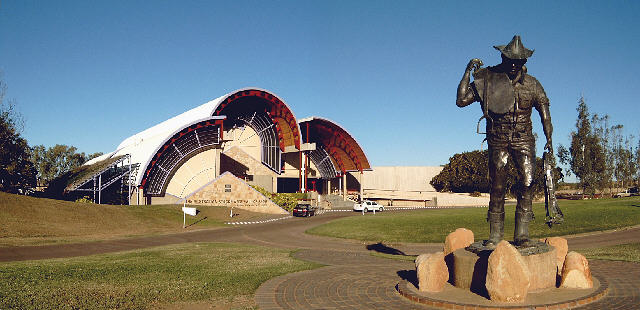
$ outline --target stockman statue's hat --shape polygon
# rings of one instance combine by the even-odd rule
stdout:
[[[519,35],[515,35],[511,41],[506,45],[497,45],[493,47],[498,50],[508,58],[513,59],[526,59],[533,54],[534,50],[530,50],[524,47],[522,43]]]

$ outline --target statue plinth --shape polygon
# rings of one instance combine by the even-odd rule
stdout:
[[[476,242],[465,248],[459,249],[448,255],[446,261],[449,269],[450,281],[455,287],[467,289],[482,295],[486,295],[485,283],[486,279],[488,259],[493,249],[483,246],[481,242]],[[556,288],[557,276],[556,249],[545,243],[534,241],[532,246],[517,248],[525,261],[529,270],[530,282],[529,291],[533,292],[552,288]]]
[[[412,301],[443,309],[473,309],[477,308],[488,309],[532,309],[536,308],[551,309],[569,309],[599,300],[608,293],[608,285],[606,281],[601,282],[591,275],[585,260],[578,259],[568,254],[557,257],[557,252],[566,253],[566,240],[562,242],[547,237],[545,243],[533,241],[526,247],[511,247],[504,241],[492,248],[483,246],[482,242],[473,243],[465,248],[459,248],[444,257],[450,277],[442,290],[419,290],[423,284],[401,280],[396,287],[400,295]],[[570,271],[581,272],[592,281],[592,286],[576,288],[559,287],[560,280],[556,269],[564,264],[565,272],[568,264],[575,267]],[[457,248],[445,245],[445,249]],[[454,240],[448,236],[446,240]],[[529,278],[528,284],[525,279]]]

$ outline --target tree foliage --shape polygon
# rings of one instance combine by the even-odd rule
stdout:
[[[634,167],[635,169],[633,174],[635,178],[636,185],[640,185],[640,137],[634,153]]]
[[[634,154],[631,141],[634,137],[624,137],[620,134],[614,143],[613,152],[615,160],[614,171],[614,175],[619,187],[630,186],[633,182],[634,176],[637,170],[636,163],[634,159]]]
[[[444,192],[489,192],[490,187],[488,173],[488,151],[477,151],[465,152],[459,154],[455,154],[449,159],[449,163],[445,165],[440,173],[432,179],[430,183],[437,191]]]
[[[78,153],[76,147],[57,144],[55,146],[47,148],[41,144],[32,148],[32,158],[38,172],[38,180],[42,185],[46,185],[52,180],[78,167],[87,161],[98,156],[102,155],[102,153],[98,153],[87,155],[84,153]]]
[[[611,194],[616,186],[622,187],[630,185],[633,181],[634,176],[638,174],[638,158],[633,149],[633,136],[624,137],[623,126],[618,124],[610,125],[609,115],[600,116],[595,114],[591,117],[585,101],[581,96],[577,109],[578,115],[576,123],[576,130],[571,132],[571,144],[569,149],[561,145],[558,148],[558,155],[560,162],[569,166],[569,171],[577,177],[584,194],[592,195],[609,187]]]
[[[589,111],[585,101],[583,97],[580,97],[578,108],[578,118],[576,122],[576,131],[571,132],[571,145],[569,149],[571,156],[571,171],[578,177],[583,193],[593,195],[598,190],[602,189],[606,184],[606,155],[600,138],[592,130]]]
[[[600,179],[603,187],[609,187],[610,191],[613,186],[613,182],[616,162],[616,155],[614,151],[614,147],[617,136],[621,135],[622,125],[609,125],[609,115],[599,116],[598,114],[594,114],[591,120],[594,135],[598,140],[602,148],[604,159],[604,169],[601,173]]]
[[[490,182],[488,174],[488,151],[476,151],[465,152],[452,156],[441,172],[431,180],[430,184],[438,191],[443,192],[457,192],[462,193],[483,192],[488,193],[490,190]],[[515,195],[518,190],[517,185],[520,177],[512,160],[509,160],[507,166],[507,178],[505,186],[505,190],[512,195]],[[544,173],[543,160],[540,158],[536,158],[535,165],[536,165],[533,186],[534,192],[538,195],[542,194],[544,190]],[[563,176],[560,168],[554,169],[554,181],[562,180]]]
[[[30,159],[30,152],[27,142],[20,134],[20,127],[21,120],[20,115],[14,110],[15,104],[11,101],[5,102],[6,85],[0,76],[0,191],[11,192],[16,193],[31,188],[35,185],[35,179],[36,171]]]

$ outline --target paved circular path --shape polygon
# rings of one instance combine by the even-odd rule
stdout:
[[[430,307],[412,302],[399,295],[394,286],[402,279],[411,281],[415,278],[414,263],[374,257],[368,254],[333,251],[306,250],[296,253],[295,257],[330,265],[319,269],[285,275],[265,282],[256,292],[255,299],[261,309],[431,309]],[[593,275],[608,282],[610,291],[602,300],[581,307],[578,309],[640,309],[640,264],[595,260],[591,260],[590,265]]]
[[[256,292],[255,299],[261,309],[429,309],[430,307],[412,302],[399,295],[394,286],[402,279],[412,281],[415,277],[415,268],[413,262],[373,257],[366,249],[366,244],[329,239],[300,234],[309,227],[301,229],[293,227],[288,233],[273,231],[274,234],[284,234],[292,238],[297,247],[305,249],[296,253],[294,257],[327,265],[329,266],[318,269],[285,275],[265,282]],[[640,264],[633,263],[591,260],[590,266],[595,276],[606,280],[609,284],[609,292],[606,297],[594,303],[583,306],[578,309],[640,309]],[[620,244],[640,241],[640,226],[624,230],[585,234],[568,237],[569,249],[575,249]],[[413,255],[442,250],[442,244],[405,244],[392,246],[408,255]],[[253,236],[256,240],[275,245],[273,236]]]
[[[158,236],[76,244],[0,248],[0,261],[11,261],[80,256],[172,244],[192,242],[239,242],[294,249],[301,249],[294,255],[298,258],[328,265],[318,269],[285,275],[265,282],[256,292],[255,301],[261,309],[429,309],[424,305],[414,303],[400,296],[394,288],[400,280],[416,278],[413,262],[381,258],[370,256],[372,245],[362,242],[307,235],[303,233],[308,229],[340,217],[354,215],[348,212],[336,212],[310,218],[294,218],[269,223],[213,230],[206,230]],[[634,263],[591,260],[590,266],[594,275],[605,279],[609,284],[609,294],[601,300],[585,306],[580,309],[640,309],[640,264]],[[640,242],[640,226],[625,230],[587,234],[568,237],[569,249],[576,249],[634,242]],[[384,249],[400,251],[408,255],[415,255],[442,250],[442,244],[393,244]],[[380,250],[380,245],[374,245],[374,249]]]
[[[412,272],[413,263],[374,257],[368,253],[313,250],[298,251],[294,256],[298,258],[330,265],[322,268],[287,275],[272,279],[260,286],[256,293],[255,300],[261,309],[412,309],[425,309],[422,305],[414,304],[400,296],[395,289],[398,280]]]

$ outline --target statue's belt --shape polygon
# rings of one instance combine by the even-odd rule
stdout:
[[[532,132],[532,125],[531,121],[524,121],[526,122],[510,123],[500,123],[494,122],[492,126],[488,129],[491,132],[509,132],[513,131],[524,132]]]

